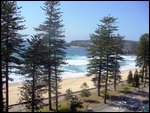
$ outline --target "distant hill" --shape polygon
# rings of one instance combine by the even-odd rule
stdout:
[[[123,41],[123,50],[125,54],[135,54],[137,43],[138,45],[138,41],[124,40]],[[89,47],[91,43],[90,40],[73,40],[75,41],[70,41],[72,42],[65,44],[68,46],[75,46],[88,48]]]
[[[138,41],[124,40],[123,41],[123,52],[126,54],[135,54],[136,50],[136,47],[138,43]],[[68,43],[66,43],[66,46],[70,47],[71,46],[75,46],[88,48],[89,47],[91,43],[90,40],[76,40],[72,41]],[[24,47],[29,47],[29,43],[26,41],[22,44],[26,46]]]
[[[124,40],[123,41],[123,49],[124,53],[129,54],[135,54],[136,52],[136,47],[138,43],[138,41]]]
[[[67,43],[67,46],[72,46],[85,47],[89,47],[90,43],[91,43],[90,40],[73,40],[75,41],[71,41],[70,43]]]

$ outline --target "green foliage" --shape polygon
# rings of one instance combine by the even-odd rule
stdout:
[[[130,90],[130,87],[128,86],[124,86],[122,87],[125,92],[125,93]]]
[[[106,96],[108,81],[114,81],[114,87],[115,91],[116,89],[117,82],[121,80],[121,77],[119,69],[120,68],[119,61],[123,60],[121,59],[123,58],[119,56],[122,52],[122,41],[123,37],[118,34],[114,34],[115,30],[116,32],[118,28],[115,24],[117,19],[109,15],[104,17],[100,20],[103,23],[100,25],[97,26],[99,27],[95,30],[95,34],[91,34],[90,37],[91,44],[88,50],[88,56],[90,59],[90,61],[88,65],[88,75],[93,75],[96,77],[92,80],[96,80],[94,82],[98,87],[98,93],[100,90],[99,91],[101,82],[104,81],[105,83],[105,98]],[[104,100],[106,104],[106,97]]]
[[[81,95],[80,93],[81,97],[85,98],[83,97],[89,97],[91,94],[89,90],[88,89],[89,87],[86,82],[84,82],[81,87],[82,88],[81,93]]]
[[[127,79],[127,83],[131,84],[133,81],[133,76],[132,71],[129,71],[128,78]]]
[[[44,47],[43,42],[40,36],[36,35],[31,37],[33,38],[32,39],[27,41],[31,44],[30,45],[28,48],[24,49],[24,52],[22,53],[23,61],[23,65],[20,66],[20,74],[24,76],[26,79],[23,84],[23,85],[20,89],[21,92],[20,103],[25,102],[27,103],[25,105],[27,109],[32,110],[32,112],[37,111],[38,111],[43,108],[44,105],[43,100],[43,96],[41,96],[45,93],[45,89],[44,88],[46,84],[43,81],[44,77],[45,77],[43,72],[42,71],[43,67],[43,63],[42,60],[44,57],[43,50],[45,50],[45,45]]]
[[[144,34],[140,37],[140,40],[138,46],[137,44],[136,53],[137,57],[136,58],[136,65],[142,68],[141,73],[142,71],[141,78],[142,83],[145,76],[145,85],[146,83],[147,73],[147,69],[149,69],[149,35],[150,34],[146,33]]]
[[[136,53],[137,57],[136,59],[137,65],[138,66],[140,67],[144,65],[144,66],[149,65],[149,35],[150,34],[147,33],[143,34],[140,38],[139,44],[138,44]]]
[[[41,35],[44,42],[44,46],[45,44],[47,47],[45,54],[45,58],[44,65],[45,74],[48,76],[46,80],[44,81],[47,83],[48,89],[47,89],[49,97],[49,108],[52,109],[52,105],[51,96],[53,93],[55,96],[56,109],[58,112],[58,96],[60,87],[59,83],[61,80],[60,74],[64,71],[60,68],[62,64],[65,64],[64,60],[65,54],[64,50],[65,48],[65,40],[62,38],[66,37],[64,35],[63,26],[61,18],[62,11],[61,13],[59,8],[60,2],[58,1],[45,1],[44,3],[44,7],[42,8],[45,12],[46,17],[45,21],[36,28],[35,29],[38,33],[39,34]]]
[[[133,87],[139,87],[140,83],[139,82],[139,77],[137,69],[134,74],[133,81]]]
[[[61,105],[59,108],[59,112],[69,112],[69,105],[64,104],[66,105]]]
[[[18,7],[16,1],[1,1],[1,72],[0,81],[1,91],[0,98],[1,102],[0,104],[1,108],[0,110],[1,112],[4,111],[8,112],[9,107],[9,85],[8,81],[13,80],[9,76],[13,69],[18,69],[18,64],[22,63],[20,57],[16,57],[19,56],[22,49],[23,35],[20,34],[19,31],[26,29],[22,23],[24,22],[24,18],[21,15],[19,9],[20,11],[21,7]],[[3,87],[3,83],[5,83],[5,92],[3,88]],[[3,95],[6,94],[5,96]],[[4,98],[4,102],[3,100]]]
[[[73,96],[71,100],[70,101],[70,106],[69,111],[72,112],[77,112],[78,107],[79,108],[83,108],[83,104],[82,106],[83,102],[80,100],[79,99],[77,96]]]
[[[67,88],[66,93],[65,97],[64,97],[67,102],[68,102],[72,99],[73,95],[72,96],[73,93],[71,89],[68,89]]]
[[[105,94],[105,90],[101,90],[101,96],[103,96],[104,98]],[[108,90],[106,94],[108,97],[110,94]]]
[[[77,96],[73,95],[71,89],[68,89],[66,90],[65,101],[66,99],[69,107],[69,111],[72,112],[76,112],[78,108],[82,108],[84,106],[82,104],[84,103],[80,100],[79,99]]]

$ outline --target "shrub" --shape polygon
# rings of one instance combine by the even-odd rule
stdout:
[[[131,84],[133,81],[133,75],[131,71],[129,71],[128,78],[127,79],[127,83]]]
[[[78,108],[83,108],[83,102],[80,100],[79,99],[77,96],[73,96],[70,102],[70,111],[72,112],[76,112]]]
[[[102,90],[101,93],[101,94],[104,98],[105,92],[105,90]],[[109,96],[109,92],[108,90],[106,95]]]
[[[59,108],[59,112],[69,112],[69,105],[65,104],[66,105],[61,105]]]
[[[92,94],[91,93],[88,89],[89,87],[86,82],[84,82],[81,87],[82,88],[81,92],[80,96],[81,94],[81,97],[85,98],[83,97],[88,97]]]
[[[130,87],[128,86],[124,86],[123,89],[125,93],[130,90]]]
[[[68,102],[72,99],[73,95],[73,93],[71,89],[67,89],[66,92],[65,98],[64,99]]]

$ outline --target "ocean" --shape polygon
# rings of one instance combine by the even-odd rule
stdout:
[[[66,65],[62,65],[62,69],[65,71],[61,74],[62,79],[69,78],[81,77],[86,75],[87,73],[87,68],[86,70],[88,62],[87,53],[86,49],[81,47],[69,47],[64,51],[66,51],[66,55],[65,60],[67,64]],[[122,56],[124,59],[124,61],[121,61],[120,64],[120,68],[121,72],[123,70],[127,70],[133,68],[135,68],[135,62],[136,56],[132,55],[122,55]],[[14,81],[13,81],[9,83],[17,82],[21,82],[25,79],[20,75],[11,74],[10,77],[14,78]]]

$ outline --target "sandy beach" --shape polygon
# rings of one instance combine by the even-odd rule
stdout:
[[[73,92],[81,90],[81,88],[80,88],[84,81],[85,82],[86,82],[89,87],[89,88],[93,88],[95,87],[92,81],[91,82],[92,77],[88,77],[84,76],[86,77],[71,78],[66,79],[62,80],[61,84],[60,82],[61,88],[59,91],[63,94],[64,92],[65,94],[65,92],[68,88],[72,89]],[[9,103],[10,105],[18,103],[20,93],[19,91],[19,87],[21,87],[21,83],[11,83],[9,87],[9,100],[10,98]],[[139,69],[137,68],[132,68],[132,69],[121,71],[122,79],[122,80],[126,80],[129,72],[131,70],[133,74],[135,71],[135,69]],[[47,97],[46,93],[44,96],[45,97]]]

